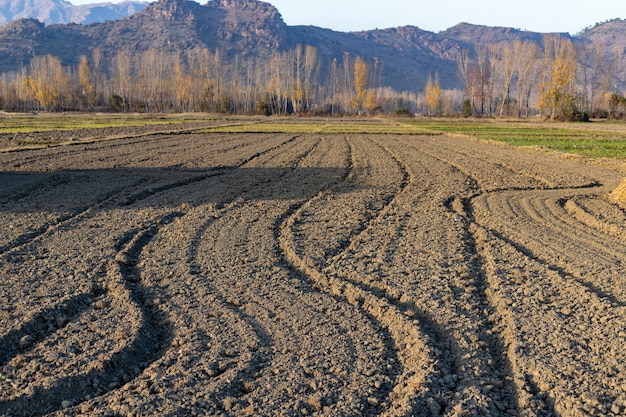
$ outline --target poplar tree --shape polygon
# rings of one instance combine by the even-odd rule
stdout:
[[[79,75],[79,81],[82,91],[83,96],[88,107],[92,108],[95,104],[96,100],[95,89],[94,83],[92,77],[92,73],[88,63],[87,57],[85,55],[81,55],[80,61],[78,69]]]
[[[31,59],[30,66],[30,75],[28,81],[29,87],[34,97],[45,110],[50,110],[54,107],[61,105],[61,96],[69,91],[70,78],[65,72],[59,58],[49,55],[43,56],[36,56]]]
[[[431,116],[434,114],[438,116],[440,115],[441,101],[441,90],[439,82],[439,77],[436,71],[434,82],[431,74],[429,73],[425,90],[426,101],[428,106],[428,115]]]
[[[515,63],[517,75],[516,86],[516,98],[518,106],[518,117],[522,117],[522,113],[524,110],[524,117],[528,118],[530,111],[530,102],[531,96],[537,84],[536,76],[538,71],[537,58],[539,54],[539,48],[534,42],[528,41],[521,42],[515,41],[513,47],[514,49]]]
[[[358,113],[360,116],[362,114],[365,102],[367,96],[368,76],[368,69],[367,64],[364,59],[359,56],[357,56],[355,60],[354,67],[354,86],[355,90],[354,103]]]

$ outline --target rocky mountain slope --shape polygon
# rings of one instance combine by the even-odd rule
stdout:
[[[621,57],[615,64],[621,68],[624,73],[626,66],[626,20],[620,19],[615,19],[607,22],[597,24],[582,31],[579,35],[581,37],[603,46],[603,50],[606,56],[611,55]]]
[[[472,44],[479,42],[489,44],[493,44],[499,42],[511,42],[516,40],[525,41],[531,41],[541,44],[544,34],[535,32],[524,31],[517,29],[502,27],[492,27],[479,25],[475,25],[467,23],[460,23],[440,33],[438,35]],[[569,37],[569,34],[563,33],[560,36]]]
[[[462,49],[472,49],[478,41],[491,43],[506,40],[530,40],[541,43],[543,34],[512,29],[472,25],[463,23],[440,33],[428,32],[412,26],[346,33],[310,26],[287,26],[277,9],[269,3],[253,0],[210,0],[204,5],[189,0],[161,0],[124,19],[84,25],[45,25],[33,20],[19,20],[0,27],[0,72],[14,71],[29,62],[33,55],[51,54],[60,57],[65,65],[76,65],[81,54],[89,55],[94,48],[100,48],[105,56],[113,56],[120,50],[142,51],[152,48],[179,51],[199,46],[213,50],[219,48],[230,56],[266,56],[276,51],[287,50],[298,44],[316,46],[320,57],[328,63],[334,58],[341,60],[345,52],[371,60],[376,58],[384,65],[383,84],[398,90],[418,91],[422,89],[429,74],[439,73],[442,88],[461,88],[455,60]],[[612,45],[626,45],[625,21],[613,21],[581,33],[577,39],[594,40]]]
[[[64,0],[0,0],[0,24],[5,24],[19,19],[30,18],[38,20],[46,24],[89,23],[101,22],[120,19],[135,13],[146,7],[148,3],[140,1],[126,1],[119,3],[105,3],[78,5],[74,5]]]

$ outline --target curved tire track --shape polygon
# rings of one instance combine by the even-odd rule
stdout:
[[[125,162],[174,172],[168,181],[137,183],[135,191],[111,195],[98,206],[80,205],[81,211],[7,247],[0,265],[9,282],[17,283],[20,273],[37,292],[3,289],[8,304],[0,308],[3,325],[0,385],[15,391],[0,398],[0,411],[40,415],[56,410],[55,415],[85,413],[219,415],[249,414],[262,415],[564,415],[618,414],[626,409],[626,397],[622,392],[626,338],[624,322],[622,212],[607,202],[600,184],[613,182],[611,175],[592,168],[580,176],[576,164],[565,161],[545,168],[542,157],[444,137],[385,136],[271,138],[261,144],[256,136],[212,141],[206,148],[190,139],[169,147],[118,144],[121,156],[134,145],[147,153]],[[119,315],[128,312],[118,345],[98,342],[99,355],[78,352],[61,338],[77,340],[74,332],[91,328],[90,341],[100,337],[91,321]],[[74,252],[92,240],[98,249],[87,252],[84,266],[94,265],[93,275],[69,274],[74,263],[60,253],[66,247]],[[51,353],[52,363],[43,363],[39,381],[27,388],[17,379],[36,369],[27,362]],[[16,314],[43,301],[31,318],[22,321]],[[59,373],[53,376],[54,352],[62,347],[69,352],[58,359]],[[43,298],[64,289],[65,304]],[[75,365],[87,357],[93,363],[81,374]],[[37,282],[36,275],[51,274],[50,282]],[[28,195],[21,195],[14,203],[29,205]],[[137,339],[147,348],[139,353]],[[94,266],[99,254],[103,267]],[[167,157],[178,148],[181,155]]]
[[[96,378],[106,387],[112,387],[121,383],[131,366],[141,371],[160,357],[170,344],[172,329],[163,324],[162,312],[157,309],[148,309],[143,307],[149,296],[141,284],[141,273],[137,269],[137,262],[142,250],[154,236],[158,227],[152,226],[146,229],[132,232],[123,240],[115,262],[108,266],[107,275],[110,279],[107,293],[121,306],[127,309],[129,317],[136,316],[136,332],[132,342],[123,349],[113,354],[110,359],[102,364],[103,371],[93,370],[85,374],[61,377],[49,388],[34,388],[34,394],[20,396],[11,401],[0,401],[0,412],[20,415],[41,416],[76,404],[85,398],[103,394],[98,388],[86,383]],[[164,224],[183,214],[173,213],[157,220],[156,223]],[[73,299],[73,304],[81,300],[80,296]],[[43,314],[50,314],[49,310]],[[33,344],[37,341],[33,337]]]
[[[130,317],[137,316],[137,321],[134,325],[136,336],[132,343],[103,362],[98,367],[106,370],[93,370],[87,373],[58,378],[51,387],[42,389],[31,385],[29,389],[32,393],[0,402],[0,411],[12,411],[27,415],[42,415],[80,403],[87,398],[99,396],[129,381],[161,356],[171,342],[171,331],[165,329],[168,323],[156,306],[148,302],[150,294],[142,289],[140,274],[136,267],[141,250],[149,243],[161,226],[168,223],[174,218],[181,217],[183,213],[173,213],[154,219],[148,220],[146,228],[130,230],[116,239],[116,262],[111,263],[107,269],[108,284],[105,293],[112,298],[113,307],[126,310]],[[164,193],[176,192],[180,189],[235,170],[264,154],[274,151],[296,139],[292,137],[246,158],[239,166],[220,169],[214,173],[205,173],[171,183],[145,189],[125,197],[123,206],[128,207]],[[5,256],[10,258],[13,251],[28,245],[35,245],[47,235],[62,227],[97,216],[97,209],[103,209],[108,204],[115,207],[114,197],[119,197],[113,193],[104,200],[57,224],[48,227],[11,248]],[[49,334],[40,327],[42,323],[40,318],[50,316],[56,309],[46,309],[19,330],[11,332],[1,339],[3,344],[10,345],[28,335],[28,344],[32,345]],[[72,310],[66,301],[62,306],[63,311]],[[130,376],[128,369],[119,370],[122,366],[133,369]],[[79,295],[71,300],[82,300],[83,296]],[[6,359],[11,359],[12,353],[6,353]],[[90,383],[94,380],[98,381],[97,387]],[[147,302],[152,308],[143,308]],[[91,306],[83,306],[86,310]]]

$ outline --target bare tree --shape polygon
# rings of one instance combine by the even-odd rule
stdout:
[[[514,48],[510,43],[504,42],[494,46],[492,50],[491,60],[492,64],[494,79],[493,85],[497,88],[500,101],[499,115],[503,116],[510,103],[511,90],[517,69],[515,64]]]
[[[93,93],[97,101],[103,90],[104,77],[103,62],[103,56],[102,52],[98,47],[92,51],[91,63],[92,73],[92,78],[94,89]]]
[[[466,94],[469,99],[473,101],[473,86],[471,81],[470,72],[471,74],[472,61],[469,55],[469,50],[463,49],[457,58],[457,63],[459,74],[463,82],[465,89]]]
[[[306,44],[304,54],[304,62],[302,76],[302,83],[304,95],[304,106],[305,110],[309,110],[311,107],[311,100],[313,96],[313,85],[316,83],[319,69],[318,53],[316,48]]]
[[[491,68],[489,60],[489,49],[484,45],[476,45],[476,59],[470,70],[470,79],[475,98],[480,105],[479,115],[485,115],[485,107],[491,97]]]
[[[533,90],[537,82],[537,57],[539,54],[539,48],[534,42],[526,41],[516,41],[513,46],[517,76],[516,87],[516,93],[518,108],[518,117],[522,117],[522,112],[524,112],[524,117],[528,118],[530,110],[530,99]]]
[[[118,52],[114,58],[113,57],[112,80],[113,89],[116,93],[115,95],[121,102],[117,104],[121,107],[121,110],[125,112],[129,111],[129,106],[130,92],[132,80],[132,60],[131,62],[132,55],[129,50],[123,50]]]

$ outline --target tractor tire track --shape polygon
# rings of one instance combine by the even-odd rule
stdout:
[[[161,313],[150,314],[150,311],[141,309],[149,297],[145,291],[135,288],[134,292],[130,289],[141,280],[136,267],[136,258],[157,232],[156,228],[183,214],[175,214],[148,221],[148,226],[144,229],[133,229],[116,238],[116,247],[129,247],[118,251],[116,258],[119,265],[110,267],[107,275],[112,281],[106,284],[109,288],[104,291],[109,297],[114,308],[120,308],[130,312],[137,311],[136,316],[145,316],[138,319],[140,325],[134,327],[138,337],[128,348],[114,354],[111,358],[100,363],[97,368],[114,369],[123,361],[142,365],[134,368],[130,377],[127,372],[102,372],[97,369],[84,375],[68,376],[52,383],[52,388],[40,389],[30,385],[27,391],[31,394],[19,396],[12,395],[11,400],[0,402],[0,410],[15,410],[30,415],[42,415],[51,411],[75,405],[88,398],[108,392],[107,387],[114,389],[134,378],[141,373],[143,367],[155,361],[160,355],[155,354],[145,355],[141,351],[149,341],[149,335],[156,334],[155,349],[167,349],[169,337],[160,334],[154,323]],[[136,205],[161,194],[177,191],[180,189],[237,169],[232,167],[212,175],[204,174],[180,181],[140,191],[126,198],[124,206]],[[32,326],[41,324],[40,315],[47,317],[54,314],[55,310],[46,310],[19,331],[10,333],[2,339],[2,343],[8,345],[14,344],[19,335],[18,344],[28,335],[27,345],[33,345],[47,334]],[[295,136],[247,157],[244,164],[294,141]],[[73,222],[84,221],[88,214],[97,217],[96,209],[91,207],[60,225],[65,226]],[[43,234],[27,241],[22,246],[37,244]],[[80,384],[83,389],[76,391],[67,389]],[[120,285],[118,281],[134,283],[127,287]],[[162,319],[158,323],[162,328],[167,321]],[[63,310],[73,310],[64,303]],[[52,232],[50,226],[45,232]],[[92,380],[99,383],[90,384]],[[9,262],[12,256],[8,253]],[[82,300],[80,295],[75,299]]]
[[[563,206],[567,211],[569,215],[582,223],[603,233],[609,234],[622,241],[626,241],[626,232],[623,225],[626,224],[626,214],[617,206],[601,199],[597,196],[590,195],[588,196],[580,196],[568,199],[564,201]],[[596,214],[599,212],[603,213],[600,215]]]
[[[205,169],[199,174],[192,172],[183,172],[179,175],[171,175],[167,171],[163,171],[167,179],[173,176],[174,180],[160,184],[160,178],[141,178],[123,186],[112,190],[105,190],[104,194],[98,196],[86,206],[78,207],[63,215],[51,221],[48,216],[44,216],[44,220],[38,225],[31,225],[29,231],[19,234],[0,246],[0,253],[4,253],[14,251],[34,241],[44,235],[55,231],[74,222],[82,220],[107,207],[118,205],[128,206],[155,195],[199,182],[238,169],[261,154],[254,154],[240,161],[234,166],[219,167],[212,169]],[[58,188],[61,184],[70,183],[75,186],[75,181],[70,177],[61,181],[55,180],[54,188]],[[117,170],[115,175],[132,178],[132,171],[125,172]],[[233,152],[241,150],[240,146],[230,147],[223,150],[223,152]],[[19,198],[25,198],[24,191]],[[31,193],[28,198],[34,198]],[[132,189],[141,189],[136,192]],[[47,188],[42,192],[46,193]],[[275,149],[271,148],[267,152]]]
[[[626,254],[626,246],[621,240],[594,227],[590,227],[571,216],[566,209],[567,202],[577,195],[575,190],[559,190],[539,192],[520,192],[491,194],[476,200],[476,206],[484,212],[488,211],[492,217],[505,216],[510,219],[516,219],[506,229],[494,226],[492,222],[480,221],[484,226],[499,233],[518,246],[523,252],[557,271],[561,271],[586,284],[590,289],[594,288],[600,296],[608,295],[621,306],[626,302],[626,296],[622,262],[614,260],[623,259]],[[589,191],[581,190],[577,193],[582,194]]]
[[[377,321],[361,310],[331,296],[324,292],[312,291],[311,282],[306,276],[302,276],[284,257],[279,243],[278,226],[290,211],[293,205],[269,206],[270,213],[261,217],[273,219],[269,224],[272,240],[271,249],[280,269],[275,269],[275,274],[289,276],[299,284],[278,284],[282,294],[292,303],[296,302],[307,314],[318,318],[320,325],[310,329],[311,335],[323,336],[324,343],[318,348],[311,346],[309,352],[303,353],[295,369],[286,368],[292,354],[284,348],[274,355],[272,370],[288,373],[302,373],[306,377],[315,376],[328,381],[325,387],[314,383],[310,387],[289,382],[286,389],[294,391],[300,399],[300,404],[296,403],[297,408],[311,412],[323,410],[325,414],[348,415],[374,412],[379,401],[376,391],[385,389],[387,377],[375,371],[372,354],[377,353],[385,364],[389,363],[393,369],[396,362],[394,352],[388,348],[388,338],[380,332]],[[335,183],[343,181],[352,171],[351,157],[352,151],[347,147],[347,161],[342,161],[342,154],[336,152],[335,139],[323,141],[325,148],[318,161],[302,161],[303,166],[317,166],[326,159],[339,162],[336,166],[344,167],[331,177],[321,172],[308,178],[309,184],[305,193],[294,196],[295,201],[306,201]],[[310,338],[296,330],[303,325],[296,321],[288,327],[292,329],[282,342],[300,340],[300,344],[310,346]],[[369,344],[361,346],[355,333],[357,329],[371,335]],[[328,360],[323,353],[324,349],[332,349],[335,356],[344,358]],[[372,341],[382,338],[380,347],[372,346]],[[286,182],[299,181],[296,174],[292,179],[285,177]],[[379,388],[368,386],[369,381],[373,381]],[[263,379],[274,379],[265,372]],[[361,323],[356,329],[353,323]],[[326,319],[324,312],[331,315]],[[318,307],[317,302],[323,302]],[[249,296],[253,300],[257,297]]]
[[[120,383],[130,366],[135,366],[141,371],[150,364],[158,359],[169,345],[171,340],[171,328],[162,324],[162,313],[157,309],[148,309],[142,308],[149,296],[143,287],[141,275],[137,268],[137,262],[142,250],[158,231],[158,227],[152,226],[142,230],[130,232],[127,237],[122,240],[116,263],[110,264],[106,273],[110,279],[107,291],[120,306],[128,309],[129,317],[136,316],[135,334],[131,343],[102,364],[103,371],[94,370],[86,374],[61,377],[49,388],[34,388],[33,395],[22,395],[10,401],[0,401],[0,412],[20,415],[39,416],[74,405],[85,397],[102,394],[99,389],[83,382],[97,378],[105,386],[111,387]],[[183,214],[173,213],[156,220],[155,224],[164,224]],[[36,343],[34,336],[31,343]]]
[[[21,415],[320,415],[523,415],[534,416],[619,415],[626,410],[625,374],[626,340],[623,292],[624,212],[606,197],[620,174],[572,161],[449,137],[304,135],[300,136],[197,134],[158,135],[145,142],[110,141],[114,151],[108,156],[106,143],[90,153],[68,152],[60,162],[88,170],[63,172],[50,156],[69,147],[9,154],[17,165],[0,176],[19,179],[4,195],[0,210],[8,214],[17,238],[0,258],[0,271],[6,284],[0,287],[0,414]],[[106,175],[114,175],[110,187],[60,210],[63,191]],[[24,226],[29,219],[44,219],[32,236]],[[34,155],[44,158],[38,169]],[[138,338],[145,350],[135,349]],[[32,170],[17,178],[20,169]],[[118,192],[127,184],[136,188]]]
[[[365,169],[357,162],[353,162],[354,167],[359,169],[356,177],[348,176],[350,181],[342,181],[319,193],[316,197],[292,207],[290,213],[277,228],[281,230],[279,239],[286,260],[306,279],[312,282],[316,288],[333,295],[365,310],[390,336],[395,350],[397,350],[402,368],[394,380],[393,385],[387,393],[381,392],[380,401],[387,406],[380,410],[382,415],[429,415],[435,408],[439,409],[440,405],[431,396],[418,401],[418,392],[420,385],[425,384],[424,368],[432,367],[433,359],[423,353],[432,351],[426,346],[433,343],[429,339],[434,332],[428,332],[426,337],[421,333],[430,321],[422,315],[416,319],[421,322],[416,326],[414,314],[398,302],[387,297],[380,297],[381,292],[328,272],[328,261],[306,254],[313,251],[302,242],[299,246],[297,237],[305,234],[295,226],[303,221],[316,222],[311,213],[316,211],[313,204],[326,200],[327,196],[333,192],[340,192],[341,187],[352,188],[349,182],[368,183],[366,176],[378,171]],[[338,259],[354,242],[381,219],[392,204],[406,188],[409,175],[402,163],[389,153],[400,168],[401,179],[398,189],[386,196],[382,196],[381,204],[373,217],[362,219],[359,227],[347,227],[352,233],[346,238],[339,238],[339,245],[332,248],[337,252],[333,259]],[[380,157],[376,155],[376,161],[388,169],[388,165],[379,161]],[[389,152],[380,145],[378,151]],[[351,209],[343,208],[342,213]]]
[[[512,364],[516,361],[505,348],[506,340],[502,333],[505,329],[505,322],[498,317],[495,302],[492,298],[482,256],[478,248],[476,237],[473,232],[475,222],[469,197],[480,194],[481,184],[487,184],[483,179],[474,177],[473,172],[499,172],[497,177],[516,175],[516,170],[505,174],[499,171],[506,168],[500,164],[495,164],[478,158],[479,165],[471,158],[467,160],[449,155],[457,152],[444,147],[436,153],[430,150],[431,141],[427,138],[410,142],[402,140],[404,144],[439,162],[450,166],[466,177],[464,181],[456,181],[466,187],[443,199],[441,203],[449,213],[455,215],[453,221],[461,224],[458,236],[461,246],[457,251],[457,261],[462,260],[463,267],[457,267],[458,278],[452,281],[451,289],[459,299],[456,311],[465,311],[464,316],[474,319],[479,326],[467,325],[468,329],[476,328],[474,335],[471,330],[463,337],[455,337],[462,342],[455,347],[461,346],[459,355],[462,359],[457,358],[454,362],[462,369],[476,361],[475,369],[481,369],[482,372],[475,372],[472,379],[476,379],[477,387],[485,399],[476,401],[490,407],[482,409],[479,414],[517,413],[526,408],[526,399],[522,400],[525,386],[519,383],[524,378]],[[480,340],[482,353],[476,352],[464,353],[463,338]],[[533,404],[538,415],[549,415],[553,411],[550,401],[537,401]],[[422,166],[437,172],[436,167],[422,161]],[[483,390],[484,386],[499,386],[500,390]],[[422,148],[424,143],[428,144],[427,149]],[[466,163],[470,164],[471,170],[467,169]],[[527,185],[522,182],[515,187]],[[468,402],[463,408],[471,407]],[[484,377],[484,382],[477,383]],[[460,367],[459,363],[466,364]]]
[[[253,315],[246,313],[238,299],[232,295],[233,287],[231,283],[220,283],[215,270],[219,264],[219,260],[206,261],[204,253],[224,252],[230,244],[226,242],[221,243],[227,235],[221,234],[213,239],[208,239],[206,235],[214,228],[221,229],[228,229],[226,222],[229,217],[240,217],[236,213],[245,209],[245,202],[251,194],[263,193],[264,178],[252,178],[244,185],[240,183],[236,194],[220,204],[221,208],[214,212],[196,231],[187,252],[187,262],[190,274],[203,281],[193,283],[193,290],[211,294],[216,303],[223,312],[221,316],[229,316],[227,321],[233,328],[249,330],[239,335],[233,335],[239,339],[239,349],[237,361],[227,374],[223,374],[216,380],[210,381],[211,391],[211,403],[218,406],[216,411],[229,411],[241,405],[240,398],[254,391],[255,381],[264,368],[268,366],[272,359],[272,348],[275,342],[272,335],[278,332],[273,328],[271,332],[266,330],[263,323],[257,320]],[[286,168],[286,176],[288,171],[294,171],[300,162],[313,153],[320,145],[320,141],[306,145],[289,163],[293,168]],[[199,249],[204,240],[215,242],[213,247],[200,254]],[[263,312],[259,315],[267,317],[275,314],[263,306],[264,302],[256,301]],[[247,239],[242,239],[236,247],[245,248]],[[246,300],[246,304],[255,302],[254,298]],[[282,153],[291,156],[292,149]],[[221,330],[222,337],[228,332]],[[206,265],[213,265],[210,270]],[[238,322],[242,325],[232,325]]]
[[[536,415],[557,414],[565,416],[621,409],[619,392],[612,388],[615,383],[611,377],[592,385],[576,376],[589,372],[601,372],[601,361],[596,351],[602,343],[609,358],[623,357],[622,348],[609,342],[619,331],[614,327],[599,329],[592,324],[596,321],[606,323],[623,309],[621,262],[616,261],[626,254],[623,244],[606,232],[611,228],[600,227],[574,207],[572,201],[589,194],[590,190],[602,190],[600,182],[591,176],[577,177],[564,170],[559,181],[550,189],[528,188],[492,189],[466,200],[464,205],[471,221],[471,231],[486,272],[487,294],[495,308],[500,324],[502,339],[506,345],[518,387],[520,407]],[[580,298],[597,307],[599,311],[581,312]],[[572,334],[582,335],[581,328],[590,336],[583,343],[573,342]],[[572,386],[571,380],[579,381]],[[586,220],[581,222],[576,215]],[[478,172],[489,172],[478,168]]]

